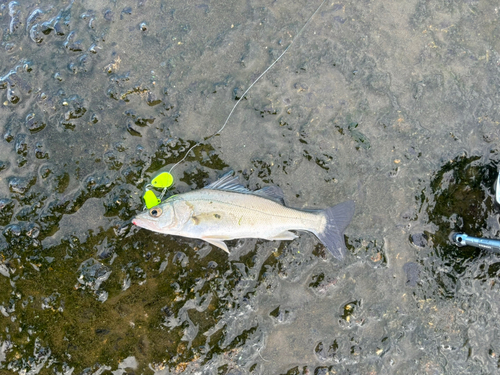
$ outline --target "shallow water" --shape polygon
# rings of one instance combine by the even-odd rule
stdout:
[[[500,366],[499,290],[500,263],[497,255],[454,246],[448,237],[453,230],[497,239],[500,234],[498,211],[492,196],[498,165],[500,68],[499,5],[492,1],[382,2],[327,2],[279,63],[246,95],[222,133],[201,146],[173,171],[177,182],[169,195],[201,187],[231,168],[251,190],[275,183],[284,190],[288,206],[320,209],[353,198],[358,208],[345,236],[349,251],[346,261],[338,262],[307,232],[292,242],[230,241],[230,256],[202,241],[165,236],[132,227],[130,220],[142,208],[141,193],[152,176],[180,160],[187,148],[219,129],[242,91],[284,50],[320,2],[298,1],[175,2],[146,0],[114,2],[45,0],[41,2],[0,1],[1,50],[0,57],[0,226],[0,372],[25,374],[176,373],[211,374],[303,374],[354,373],[387,374],[490,374]]]

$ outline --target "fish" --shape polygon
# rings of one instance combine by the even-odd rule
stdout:
[[[298,237],[293,231],[305,231],[313,233],[332,254],[335,258],[342,260],[347,252],[344,240],[344,231],[352,219],[355,208],[355,202],[350,200],[322,210],[309,210],[292,208],[285,205],[283,191],[277,186],[269,186],[253,191],[240,184],[233,171],[229,171],[217,180],[201,189],[171,196],[160,204],[138,214],[131,222],[138,227],[160,233],[203,240],[229,253],[229,249],[224,241],[245,238],[258,238],[268,240],[292,240]]]

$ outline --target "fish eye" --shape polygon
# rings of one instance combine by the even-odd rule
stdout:
[[[150,215],[151,216],[156,218],[162,215],[162,209],[158,207],[150,209],[149,213]]]

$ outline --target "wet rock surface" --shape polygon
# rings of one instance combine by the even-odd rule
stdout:
[[[230,240],[230,256],[202,241],[157,234],[132,227],[131,218],[143,208],[142,191],[156,173],[178,162],[190,147],[220,129],[231,109],[249,85],[280,55],[320,2],[203,2],[127,1],[106,3],[45,0],[41,2],[2,1],[0,9],[0,373],[98,374],[102,372],[160,374],[494,373],[498,370],[499,290],[500,265],[498,255],[450,243],[451,231],[492,238],[500,237],[498,213],[493,187],[499,164],[500,116],[498,107],[500,48],[498,40],[499,10],[496,2],[325,3],[282,60],[245,96],[222,133],[197,147],[174,171],[175,184],[169,195],[202,187],[231,167],[251,190],[271,184],[280,185],[290,206],[319,209],[350,199],[356,200],[356,214],[345,235],[349,255],[338,263],[313,236],[302,232],[295,241]]]

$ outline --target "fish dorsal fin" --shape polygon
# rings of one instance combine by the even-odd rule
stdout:
[[[252,191],[248,189],[244,186],[240,184],[237,177],[233,176],[234,171],[229,171],[217,180],[210,184],[204,187],[204,189],[219,190],[228,191],[259,196],[263,198],[269,199],[281,204],[284,205],[284,195],[281,189],[277,186],[268,186],[256,191]]]
[[[268,199],[272,200],[283,205],[285,205],[283,192],[281,188],[277,186],[268,186],[259,190],[251,192],[251,194],[257,195],[262,197]]]
[[[231,170],[225,174],[217,180],[208,185],[203,188],[205,189],[218,190],[229,191],[247,194],[251,194],[254,193],[239,183],[238,178],[233,175],[234,171]]]

